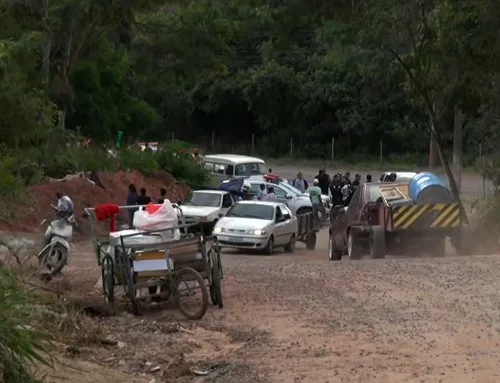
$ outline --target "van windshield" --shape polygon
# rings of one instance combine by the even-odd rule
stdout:
[[[235,166],[235,176],[245,176],[260,175],[264,175],[268,173],[268,167],[263,163],[247,163],[243,164],[240,164]]]

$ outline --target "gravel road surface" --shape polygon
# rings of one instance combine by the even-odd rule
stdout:
[[[188,322],[171,310],[156,311],[137,319],[127,316],[103,320],[100,324],[117,331],[118,338],[128,343],[133,342],[135,355],[132,360],[127,347],[99,358],[110,361],[120,373],[130,373],[129,364],[149,360],[165,368],[164,377],[169,377],[169,366],[162,350],[181,346],[186,359],[209,363],[220,371],[215,375],[154,381],[240,383],[260,382],[279,383],[371,382],[390,383],[412,382],[435,383],[500,383],[500,298],[500,256],[480,256],[458,257],[451,254],[441,258],[417,258],[391,257],[387,259],[331,262],[327,258],[327,230],[320,232],[316,251],[308,251],[299,243],[294,254],[279,251],[273,256],[224,251],[222,255],[225,273],[223,284],[225,306],[223,310],[211,307],[200,322]],[[80,252],[67,269],[73,285],[83,286],[85,281],[99,276],[92,253]],[[182,326],[190,326],[189,339],[155,331],[161,323],[167,323],[174,315]],[[155,376],[134,374],[140,382],[151,383]]]

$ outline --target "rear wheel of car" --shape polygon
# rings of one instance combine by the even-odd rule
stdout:
[[[334,237],[331,232],[329,236],[328,256],[330,261],[338,261],[342,259],[342,254],[341,252],[336,245],[334,238]]]
[[[317,235],[315,231],[311,231],[313,232],[309,232],[306,236],[306,249],[309,250],[314,250],[316,246],[317,239]]]
[[[271,236],[268,241],[266,246],[265,253],[267,255],[271,256],[273,254],[274,246],[274,240],[273,236]]]
[[[294,252],[295,248],[296,240],[294,232],[291,236],[289,243],[285,246],[285,251],[292,253]]]
[[[348,238],[347,251],[348,249],[348,255],[350,259],[355,260],[360,259],[362,256],[363,249],[359,240],[359,234],[358,234],[356,229],[352,227],[349,231]]]
[[[385,231],[383,227],[379,226],[372,226],[370,231],[369,244],[369,249],[371,258],[376,259],[380,259],[385,257],[386,251],[386,246]]]

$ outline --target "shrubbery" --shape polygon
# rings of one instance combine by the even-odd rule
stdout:
[[[146,173],[160,170],[169,172],[177,179],[185,182],[191,187],[195,188],[207,184],[208,175],[194,160],[190,153],[188,144],[181,141],[170,141],[161,145],[162,150],[155,153],[141,151],[136,148],[122,149],[117,151],[103,147],[84,147],[76,144],[82,141],[74,136],[59,142],[49,143],[45,141],[43,145],[16,152],[5,150],[0,157],[0,195],[6,197],[17,196],[24,186],[28,186],[38,182],[44,177],[61,178],[68,174],[72,174],[82,171],[97,171],[138,170]]]
[[[34,363],[42,363],[50,365],[51,360],[46,347],[47,335],[32,327],[30,320],[35,300],[26,292],[13,273],[5,268],[0,267],[0,381],[7,383],[34,383],[30,369]]]

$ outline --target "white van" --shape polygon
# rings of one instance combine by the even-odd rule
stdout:
[[[246,177],[254,175],[264,175],[269,173],[269,169],[265,161],[259,158],[233,154],[216,154],[212,155],[204,155],[203,168],[209,172],[219,181],[241,177]]]

